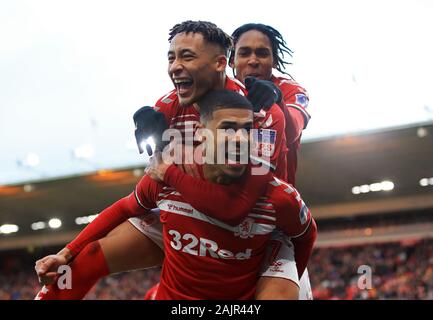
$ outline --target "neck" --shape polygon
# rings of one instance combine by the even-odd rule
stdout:
[[[231,183],[232,182],[232,178],[226,176],[218,167],[218,166],[207,164],[203,164],[203,172],[205,179],[214,183],[225,185],[227,185]]]
[[[218,80],[214,89],[221,90],[219,89],[224,89],[226,84],[226,76],[225,72],[221,72],[219,76]]]
[[[211,89],[216,90],[220,90],[225,89],[226,83],[226,76],[225,72],[222,72],[218,77],[218,81],[216,81],[215,86]],[[200,109],[197,103],[195,102],[194,101],[193,106],[199,113]]]

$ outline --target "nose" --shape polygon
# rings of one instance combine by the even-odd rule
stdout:
[[[244,156],[249,154],[249,133],[244,129],[238,129],[230,135],[229,136],[227,141],[226,139],[226,149],[229,153],[234,152],[239,153]]]
[[[249,141],[249,134],[246,130],[242,128],[237,130],[234,138],[237,144],[241,145],[243,144],[247,144]]]
[[[181,63],[176,59],[171,63],[170,62],[169,67],[168,69],[169,75],[177,74],[181,72],[183,67]]]
[[[252,67],[258,67],[259,63],[259,61],[256,55],[255,54],[251,54],[251,56],[250,56],[248,61],[248,65]]]

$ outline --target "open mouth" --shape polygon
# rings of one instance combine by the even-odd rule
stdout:
[[[193,85],[193,81],[191,79],[185,78],[181,78],[177,79],[173,79],[173,81],[175,85],[177,91],[180,96],[185,96],[189,94]]]

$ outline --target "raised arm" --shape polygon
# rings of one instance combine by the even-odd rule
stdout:
[[[297,190],[293,186],[277,179],[272,184],[278,188],[276,194],[279,195],[275,204],[277,216],[277,228],[284,232],[291,240],[294,246],[295,258],[299,277],[300,279],[307,266],[317,235],[317,227],[309,209],[305,204]]]
[[[222,221],[233,226],[238,225],[247,215],[252,209],[260,196],[263,195],[268,183],[270,172],[266,175],[252,175],[248,172],[242,180],[227,186],[214,183],[198,178],[193,177],[180,170],[177,166],[171,164],[167,169],[164,175],[164,182],[173,187],[182,194],[186,201],[198,210],[214,218]]]
[[[295,259],[297,267],[298,273],[299,278],[301,278],[308,264],[309,259],[312,253],[313,248],[317,237],[317,226],[314,219],[312,218],[310,223],[308,227],[304,233],[298,237],[292,237],[291,239],[294,246],[295,255]]]
[[[75,239],[66,245],[66,247],[69,251],[72,257],[82,250],[87,244],[103,237],[116,227],[129,218],[138,215],[145,214],[147,211],[139,205],[133,191],[130,195],[119,200],[109,207],[105,209],[89,224],[83,229]]]
[[[279,104],[284,113],[286,124],[286,134],[287,144],[290,145],[300,138],[302,131],[306,128],[311,117],[307,109],[309,101],[309,97],[306,90],[297,84],[291,81],[285,82],[284,81],[280,83],[280,88],[283,93],[283,100]]]

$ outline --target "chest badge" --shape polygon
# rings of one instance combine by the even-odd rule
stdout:
[[[234,236],[238,236],[243,239],[251,238],[254,236],[251,234],[253,225],[255,220],[252,218],[246,218],[238,225],[237,230],[234,234],[236,235]]]

